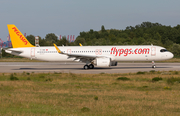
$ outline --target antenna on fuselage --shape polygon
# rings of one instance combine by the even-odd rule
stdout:
[[[153,46],[153,44],[150,45]]]

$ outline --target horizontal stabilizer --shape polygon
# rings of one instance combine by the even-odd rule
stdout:
[[[10,52],[13,53],[19,54],[23,53],[23,51],[10,49],[6,49],[5,52],[10,53]]]

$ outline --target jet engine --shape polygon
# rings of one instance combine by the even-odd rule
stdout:
[[[115,61],[111,61],[111,66],[117,66],[117,62]]]
[[[93,61],[94,65],[101,67],[110,67],[111,66],[111,62],[110,58],[95,58],[97,59]]]

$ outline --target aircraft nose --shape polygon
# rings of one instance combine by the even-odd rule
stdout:
[[[169,57],[172,58],[174,57],[173,53],[170,53]]]

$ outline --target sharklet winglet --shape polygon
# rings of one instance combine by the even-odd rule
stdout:
[[[83,46],[81,45],[83,44],[79,43],[80,46]]]
[[[55,47],[58,53],[62,54],[64,53],[60,51],[60,50],[54,42],[53,44]]]

